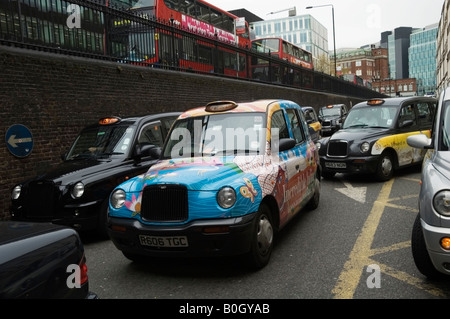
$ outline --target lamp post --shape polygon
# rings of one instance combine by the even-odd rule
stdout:
[[[336,50],[335,33],[335,29],[334,10],[334,6],[331,4],[325,4],[327,5],[309,6],[305,8],[308,9],[316,8],[320,7],[331,6],[332,8],[332,17],[333,31],[333,35],[334,53],[334,61],[335,73],[335,77],[337,77],[337,71],[336,54]]]

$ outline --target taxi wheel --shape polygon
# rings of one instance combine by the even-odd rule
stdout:
[[[260,207],[255,219],[252,242],[250,251],[247,256],[247,262],[249,266],[253,269],[258,269],[262,268],[268,264],[273,248],[274,235],[274,231],[271,216],[271,212],[268,206],[263,203]]]
[[[108,208],[109,200],[107,199],[105,200],[104,200],[99,211],[97,231],[98,235],[104,238],[108,239],[109,237],[107,230],[107,220]]]
[[[433,265],[428,253],[423,235],[423,230],[422,230],[420,214],[418,214],[414,223],[411,239],[411,246],[413,258],[416,266],[419,271],[429,279],[437,279],[442,278],[446,275],[440,273]]]
[[[148,257],[138,254],[126,252],[122,251],[122,254],[128,259],[136,263],[143,263],[148,262],[152,259]]]
[[[315,176],[314,185],[314,194],[312,198],[309,201],[307,205],[307,208],[311,210],[312,210],[316,209],[319,205],[320,195],[320,175],[319,177],[317,173]]]
[[[394,165],[392,157],[389,153],[386,153],[382,154],[377,167],[376,176],[379,181],[387,181],[391,179],[393,175],[394,171]]]

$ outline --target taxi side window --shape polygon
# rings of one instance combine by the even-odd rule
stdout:
[[[426,102],[421,102],[417,104],[417,107],[419,119],[419,123],[422,125],[431,125],[433,121],[433,113],[431,109],[430,104]]]
[[[163,139],[161,129],[161,124],[158,120],[157,122],[153,122],[146,125],[142,128],[139,138],[138,137],[139,144],[144,145],[155,145],[161,147],[163,143]]]
[[[316,119],[315,119],[313,111],[309,110],[306,110],[304,113],[306,121],[316,122]]]
[[[405,126],[408,121],[412,121],[413,124],[411,125],[413,126],[417,124],[416,117],[414,110],[414,105],[410,104],[411,105],[407,105],[403,106],[400,112],[398,121],[399,127],[401,127]]]
[[[271,119],[271,129],[276,128],[280,129],[279,130],[279,138],[288,138],[290,137],[284,115],[282,109],[278,111],[274,112]]]
[[[305,139],[303,135],[298,113],[293,109],[288,109],[287,112],[288,117],[289,121],[296,143],[298,144],[304,141]]]

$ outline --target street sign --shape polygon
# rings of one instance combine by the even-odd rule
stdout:
[[[19,124],[14,124],[7,130],[5,138],[8,149],[14,156],[19,157],[24,157],[28,156],[31,152],[33,148],[33,140],[32,135],[30,131],[26,126]]]

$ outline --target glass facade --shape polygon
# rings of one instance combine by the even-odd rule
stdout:
[[[395,43],[395,39],[393,34],[392,34],[388,36],[388,56],[389,70],[390,78],[395,79],[397,78],[396,73],[396,68]]]
[[[328,59],[329,55],[328,44],[328,32],[326,28],[315,19],[315,18],[308,14],[308,15],[293,16],[289,17],[254,22],[250,25],[253,27],[256,38],[271,37],[279,37],[296,45],[312,53],[314,59],[316,59],[320,56],[325,55]]]
[[[436,44],[438,28],[438,25],[434,25],[427,28],[416,30],[411,34],[410,39],[411,39],[409,51],[409,73],[411,78],[416,78],[417,84],[417,94],[422,95],[436,91]]]

